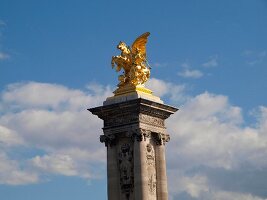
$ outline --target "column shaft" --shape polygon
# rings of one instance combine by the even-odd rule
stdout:
[[[146,147],[145,149],[146,144],[145,141],[136,141],[135,139],[134,146],[134,186],[135,190],[134,191],[135,199],[138,200],[147,200],[148,198],[148,181],[146,163],[146,152],[145,154]]]
[[[108,189],[108,200],[119,200],[120,198],[120,190],[119,186],[120,186],[119,180],[120,176],[117,164],[117,153],[116,148],[114,145],[113,147],[107,146],[107,171]]]
[[[164,144],[160,145],[157,145],[156,148],[156,164],[157,178],[156,176],[157,182],[157,200],[168,200],[168,196],[167,181],[166,169],[165,154],[165,148]]]

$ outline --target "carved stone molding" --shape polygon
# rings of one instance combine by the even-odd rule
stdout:
[[[143,123],[149,124],[154,126],[163,127],[164,127],[164,120],[160,118],[148,115],[142,114],[140,114],[139,117],[140,122]]]
[[[118,156],[118,166],[120,173],[120,180],[121,190],[128,198],[131,192],[132,192],[134,183],[133,166],[133,151],[131,146],[129,143],[125,143],[120,146]]]
[[[169,134],[151,132],[150,130],[142,129],[133,129],[135,130],[130,130],[126,131],[123,133],[112,133],[105,135],[100,135],[100,141],[101,143],[105,143],[105,146],[111,146],[116,145],[116,141],[120,138],[117,137],[124,137],[131,138],[133,142],[134,140],[139,141],[137,142],[145,141],[150,138],[152,137],[154,140],[156,145],[165,145],[167,141],[168,143],[170,139],[170,138]]]
[[[88,109],[90,111],[94,114],[95,114],[100,118],[104,120],[108,120],[110,117],[115,116],[119,116],[132,114],[134,113],[138,115],[139,113],[156,117],[163,119],[167,119],[171,114],[175,113],[178,109],[164,104],[158,103],[155,102],[147,99],[139,98],[119,103],[112,104]]]
[[[150,107],[145,106],[141,106],[140,108],[140,112],[147,115],[163,119],[165,119],[169,117],[169,115],[166,111],[158,109],[153,109]]]
[[[138,121],[138,115],[136,114],[132,114],[126,113],[128,114],[121,115],[121,112],[120,115],[112,115],[104,121],[104,125],[105,127],[114,126],[120,126],[126,124],[137,123]]]

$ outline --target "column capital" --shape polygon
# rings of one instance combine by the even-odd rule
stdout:
[[[135,129],[137,130],[133,131],[131,136],[133,140],[135,140],[139,142],[144,141],[146,141],[146,139],[151,137],[151,131],[145,129],[141,129],[141,128],[139,129]]]
[[[116,136],[115,134],[112,134],[108,135],[100,135],[100,141],[101,143],[105,143],[106,148],[108,145],[111,146],[116,144]]]
[[[155,140],[157,145],[164,145],[168,142],[170,141],[170,135],[169,134],[157,133],[155,135]]]

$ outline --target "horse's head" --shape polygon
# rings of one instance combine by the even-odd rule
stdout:
[[[126,43],[125,43],[121,41],[120,41],[118,45],[117,46],[118,49],[122,51],[126,48],[127,48],[127,47]]]

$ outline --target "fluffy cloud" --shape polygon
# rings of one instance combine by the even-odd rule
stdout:
[[[201,65],[204,67],[214,67],[218,66],[218,62],[217,59],[218,61],[218,56],[217,55],[215,56],[210,57],[210,59],[206,62]]]
[[[10,56],[7,54],[3,52],[0,52],[0,60],[5,60],[9,58]]]
[[[5,127],[0,125],[0,143],[3,147],[3,145],[8,146],[14,146],[19,145],[24,143],[23,139],[16,133],[12,130],[9,129]]]
[[[209,189],[207,181],[208,181],[206,177],[197,175],[191,177],[189,176],[184,176],[181,174],[179,174],[179,179],[174,179],[171,185],[170,189],[172,194],[180,194],[184,193],[184,192],[188,194],[193,198],[199,198],[199,197],[203,192],[207,192]],[[177,173],[176,175],[174,174],[177,178]]]
[[[225,192],[219,191],[221,192],[213,192],[209,197],[208,196],[206,200],[214,200],[212,199],[221,200],[227,200],[231,199],[238,200],[265,200],[265,199],[251,195],[252,194],[243,194],[232,192]]]
[[[201,71],[197,70],[192,70],[186,69],[183,71],[178,73],[179,76],[187,78],[199,78],[203,76],[203,73]]]
[[[50,173],[61,174],[67,176],[74,176],[78,174],[78,173],[75,168],[75,164],[73,159],[68,155],[47,155],[40,157],[41,156],[37,156],[32,159],[33,166],[34,166],[42,170]]]
[[[246,57],[247,61],[246,62],[247,64],[252,66],[260,64],[264,62],[267,56],[267,52],[266,50],[258,51],[258,52],[256,51],[246,50],[241,54]]]
[[[178,76],[180,76],[186,78],[199,78],[203,76],[203,74],[200,70],[196,70],[190,69],[191,67],[189,63],[187,62],[185,62],[181,64],[181,66],[183,69],[182,71],[178,72]]]
[[[61,111],[64,110],[79,111],[86,108],[85,105],[95,106],[104,100],[106,96],[111,95],[111,90],[109,86],[105,87],[101,86],[94,83],[88,85],[86,91],[83,91],[75,89],[69,89],[66,87],[61,85],[45,83],[28,82],[26,83],[17,83],[8,85],[6,89],[2,95],[2,103],[6,104],[6,108],[11,109],[31,109],[35,108],[40,109]]]
[[[183,102],[188,98],[186,94],[185,93],[186,86],[184,85],[179,85],[164,81],[159,79],[153,78],[152,78],[148,81],[147,86],[147,87],[151,89],[154,93],[155,95],[160,97],[167,98],[173,102],[175,103],[179,103]]]
[[[267,141],[266,134],[267,130],[266,121],[266,107],[260,107],[258,115],[258,123],[256,127],[245,126],[242,116],[241,108],[230,105],[227,97],[220,95],[216,95],[205,92],[187,101],[176,114],[169,119],[167,127],[171,135],[171,140],[167,147],[167,155],[169,170],[169,183],[174,199],[196,199],[200,200],[209,199],[262,199],[267,197],[263,185],[267,185],[266,177],[263,174],[267,173],[267,163],[265,158],[267,157]]]
[[[267,195],[265,188],[267,181],[267,108],[263,106],[259,107],[255,115],[257,120],[256,126],[249,126],[244,122],[241,108],[230,104],[227,96],[212,94],[207,91],[194,97],[186,95],[186,86],[151,78],[148,86],[155,94],[177,105],[184,102],[179,111],[167,120],[167,126],[171,136],[171,140],[167,145],[167,164],[168,168],[170,199],[193,200],[225,200],[234,199],[261,200],[266,199]],[[99,178],[105,169],[105,148],[99,142],[99,136],[101,132],[102,122],[97,117],[90,114],[86,109],[100,104],[107,96],[111,96],[111,89],[97,84],[90,84],[83,90],[71,89],[60,85],[44,83],[29,82],[9,85],[2,93],[1,98],[0,111],[2,115],[0,119],[0,148],[3,152],[0,156],[0,183],[5,184],[28,184],[40,181],[43,176],[59,175],[68,176],[78,176],[86,179]],[[8,152],[15,151],[15,148],[21,145],[25,148],[40,149],[42,153],[37,153],[31,157],[13,158]],[[10,169],[12,169],[12,173],[8,173]]]
[[[103,165],[105,161],[105,149],[102,145],[101,150],[91,151],[82,150],[78,148],[74,149],[65,149],[65,151],[57,151],[56,154],[53,154],[41,156],[37,156],[31,159],[30,162],[32,167],[41,174],[47,174],[47,175],[51,174],[69,176],[78,176],[87,179],[95,178],[99,178],[103,172],[104,167]],[[97,168],[93,165],[98,165],[98,168]]]
[[[105,149],[99,142],[99,136],[101,132],[102,121],[91,115],[86,109],[101,104],[106,97],[111,95],[111,89],[97,84],[89,84],[84,91],[75,89],[70,89],[61,85],[32,82],[26,83],[18,83],[9,85],[1,94],[1,99],[0,112],[3,113],[0,119],[0,147],[5,148],[5,151],[12,151],[13,147],[23,145],[27,148],[32,148],[39,149],[43,152],[40,156],[38,154],[31,158],[25,157],[20,161],[15,162],[27,162],[28,164],[24,171],[26,172],[28,168],[40,175],[45,174],[56,174],[70,176],[78,176],[86,178],[98,177],[98,170],[92,165],[105,163]],[[23,179],[19,182],[12,182],[12,184],[23,184]],[[25,184],[30,183],[25,178]],[[8,160],[13,159],[7,157]]]
[[[31,172],[28,170],[23,170],[19,165],[18,161],[12,160],[7,157],[6,154],[2,153],[0,153],[0,184],[18,185],[23,184],[30,184],[35,183],[39,181],[38,175],[35,173]]]

